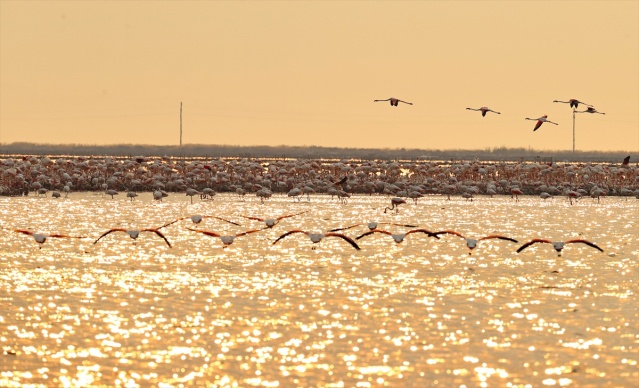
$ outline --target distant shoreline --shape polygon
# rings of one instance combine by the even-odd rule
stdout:
[[[212,158],[271,158],[294,159],[352,159],[375,160],[468,160],[477,159],[487,161],[539,161],[547,160],[577,162],[619,163],[626,155],[634,155],[629,151],[579,151],[573,152],[569,150],[540,150],[521,148],[511,148],[501,147],[473,150],[410,149],[406,148],[387,149],[304,146],[240,146],[191,144],[180,146],[168,146],[127,144],[105,145],[57,144],[21,143],[0,144],[0,157],[16,155],[79,156],[158,156]],[[639,158],[631,156],[631,161],[635,161]]]

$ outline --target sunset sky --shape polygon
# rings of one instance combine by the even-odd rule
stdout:
[[[179,102],[183,103],[183,143],[188,144],[269,145],[447,149],[482,149],[498,147],[522,147],[549,150],[572,150],[572,113],[568,105],[552,102],[574,98],[593,105],[605,115],[583,113],[576,116],[576,150],[639,151],[639,1],[281,1],[0,1],[0,143],[23,142],[97,144],[179,144]],[[524,119],[544,116],[560,125],[545,124],[533,133],[534,122]],[[389,103],[372,100],[395,97],[415,104],[391,107]],[[483,106],[502,112],[485,116],[465,109]]]

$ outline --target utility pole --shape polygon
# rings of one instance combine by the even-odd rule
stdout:
[[[180,104],[180,134],[179,145],[182,146],[182,101]]]
[[[573,108],[573,151],[572,149],[574,155],[575,149],[575,108]]]

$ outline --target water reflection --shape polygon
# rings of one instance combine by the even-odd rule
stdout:
[[[474,203],[428,198],[401,207],[399,214],[383,214],[387,197],[352,197],[346,206],[319,196],[308,203],[293,203],[281,196],[263,204],[220,195],[213,201],[192,204],[171,195],[162,203],[121,201],[85,194],[74,194],[57,203],[43,198],[0,198],[3,232],[0,237],[0,343],[3,352],[0,385],[169,386],[208,384],[223,386],[530,386],[632,386],[639,378],[637,370],[637,284],[639,248],[638,202],[608,197],[601,205],[584,201],[572,206],[526,198],[515,204],[508,198],[477,199]],[[451,237],[438,240],[414,234],[400,244],[382,235],[361,240],[361,252],[338,239],[324,239],[316,245],[303,235],[273,244],[280,235],[291,229],[325,232],[330,229],[372,221],[411,224],[431,230],[451,229],[472,237],[500,233],[520,240],[586,238],[595,240],[605,253],[575,244],[560,257],[546,246],[533,246],[516,255],[517,243],[484,239],[471,256],[462,240]],[[226,248],[220,242],[175,224],[163,229],[173,248],[156,238],[141,238],[133,242],[128,236],[115,234],[97,244],[92,244],[99,234],[111,228],[149,228],[195,214],[210,214],[241,222],[242,228],[216,219],[205,219],[197,228],[232,234],[255,228],[257,222],[243,219],[239,215],[289,214],[306,212],[265,230],[239,238]],[[90,236],[84,240],[49,239],[41,249],[32,241],[9,231],[16,228]],[[342,232],[353,238],[367,230],[365,226]],[[405,233],[405,227],[384,224],[390,232]]]

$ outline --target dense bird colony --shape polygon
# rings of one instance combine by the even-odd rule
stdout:
[[[114,198],[122,191],[122,197],[133,201],[139,192],[151,192],[159,202],[171,192],[184,194],[190,201],[195,196],[213,201],[216,192],[232,192],[241,197],[252,195],[265,201],[275,193],[282,193],[298,200],[304,197],[310,201],[310,194],[325,194],[343,201],[353,194],[384,195],[416,201],[425,195],[461,196],[467,199],[477,195],[507,195],[568,196],[570,192],[598,198],[605,196],[639,196],[639,166],[627,163],[609,164],[587,163],[580,164],[558,163],[460,161],[456,162],[436,162],[289,160],[261,160],[257,159],[213,160],[208,161],[175,159],[168,157],[99,158],[93,157],[60,158],[53,160],[48,157],[7,158],[0,161],[0,195],[27,195],[46,196],[49,191],[55,192],[90,191],[101,192]]]

